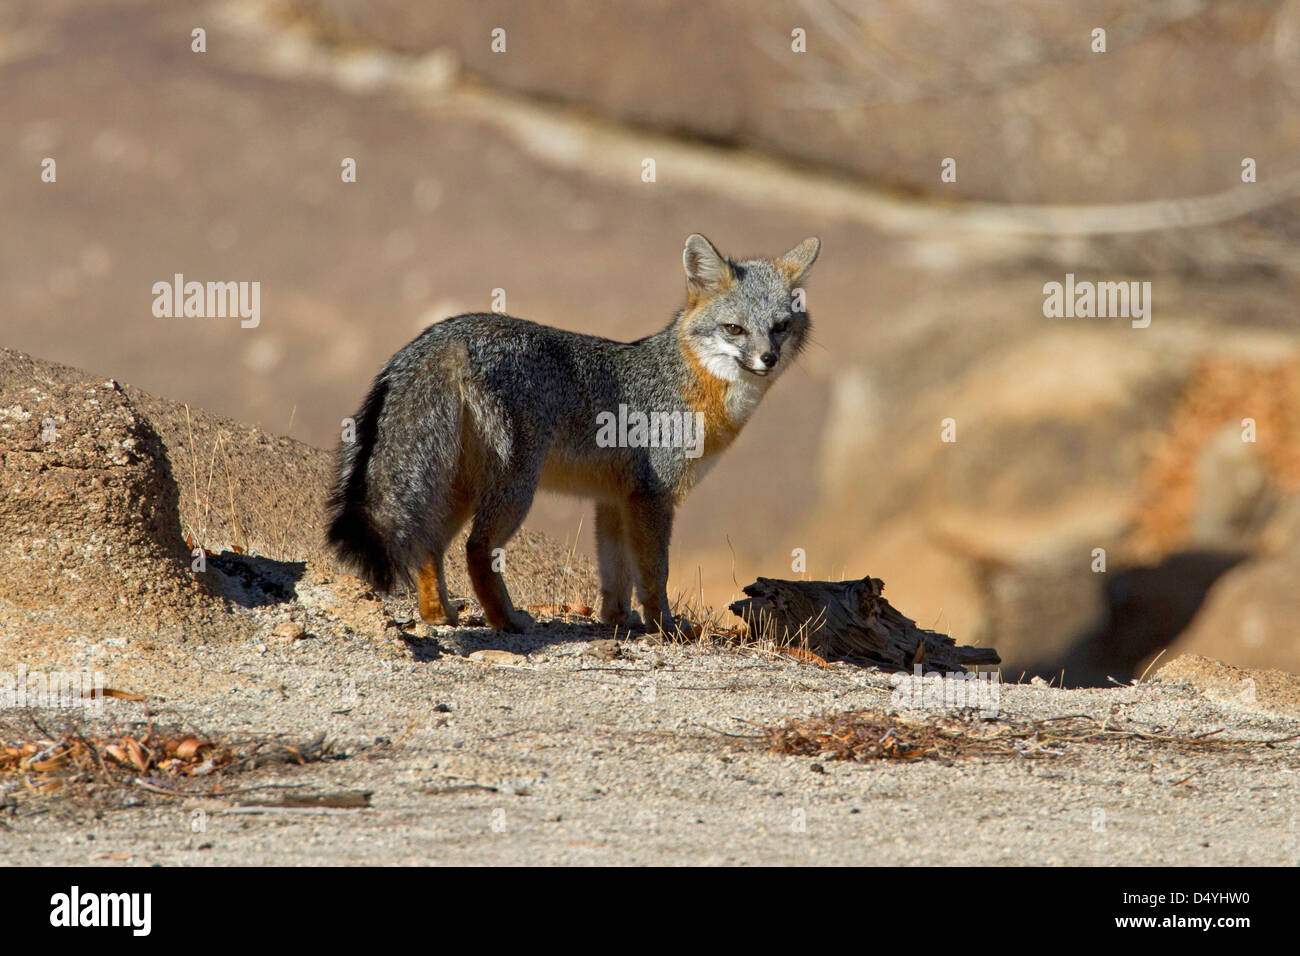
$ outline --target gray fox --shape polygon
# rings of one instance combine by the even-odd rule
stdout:
[[[463,314],[434,324],[387,361],[354,418],[356,440],[341,443],[337,457],[337,482],[328,500],[328,540],[342,559],[383,592],[399,579],[416,585],[421,616],[432,624],[456,624],[458,611],[448,600],[443,571],[444,550],[472,514],[466,561],[472,585],[492,628],[525,630],[533,619],[514,607],[493,559],[524,521],[538,487],[595,499],[602,621],[630,627],[639,624],[631,607],[632,584],[637,586],[646,626],[668,632],[675,628],[666,593],[670,536],[675,507],[739,432],[766,391],[804,346],[810,325],[800,284],[819,253],[820,241],[811,237],[777,259],[728,260],[701,234],[685,241],[686,305],[665,329],[633,342],[616,342],[491,313]]]

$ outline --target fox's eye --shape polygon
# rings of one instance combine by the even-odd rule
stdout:
[[[725,324],[721,327],[729,334],[735,336],[740,336],[745,334],[745,329],[739,325],[733,324]]]
[[[773,325],[772,332],[779,334],[784,334],[789,328],[789,322],[786,320],[782,320]]]

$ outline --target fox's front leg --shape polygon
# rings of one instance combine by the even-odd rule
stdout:
[[[633,583],[633,572],[630,564],[622,510],[617,503],[598,502],[596,509],[596,537],[601,589],[600,618],[604,623],[625,627],[637,626],[642,622],[631,608],[631,594]]]
[[[673,500],[667,495],[634,495],[627,502],[623,510],[624,532],[638,572],[638,591],[645,614],[645,624],[649,629],[670,633],[675,629],[666,594],[669,550],[673,516]]]

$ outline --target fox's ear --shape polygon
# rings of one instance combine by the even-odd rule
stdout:
[[[693,297],[706,298],[722,291],[735,279],[730,265],[707,238],[699,234],[692,234],[686,240],[683,255],[683,261],[689,292]]]
[[[818,256],[820,248],[820,239],[816,237],[810,237],[786,253],[776,261],[776,265],[789,279],[791,285],[796,284],[806,273]]]

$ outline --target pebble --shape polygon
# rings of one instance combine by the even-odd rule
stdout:
[[[468,660],[490,663],[509,665],[517,665],[523,663],[527,660],[525,656],[507,651],[496,649],[485,649],[476,651],[468,655]]]
[[[285,621],[276,625],[272,632],[274,638],[288,642],[291,642],[303,639],[307,636],[305,629],[300,625],[292,621]]]
[[[607,661],[615,659],[621,656],[621,649],[617,640],[613,639],[603,639],[591,642],[583,652],[584,656],[591,657],[601,661]]]

